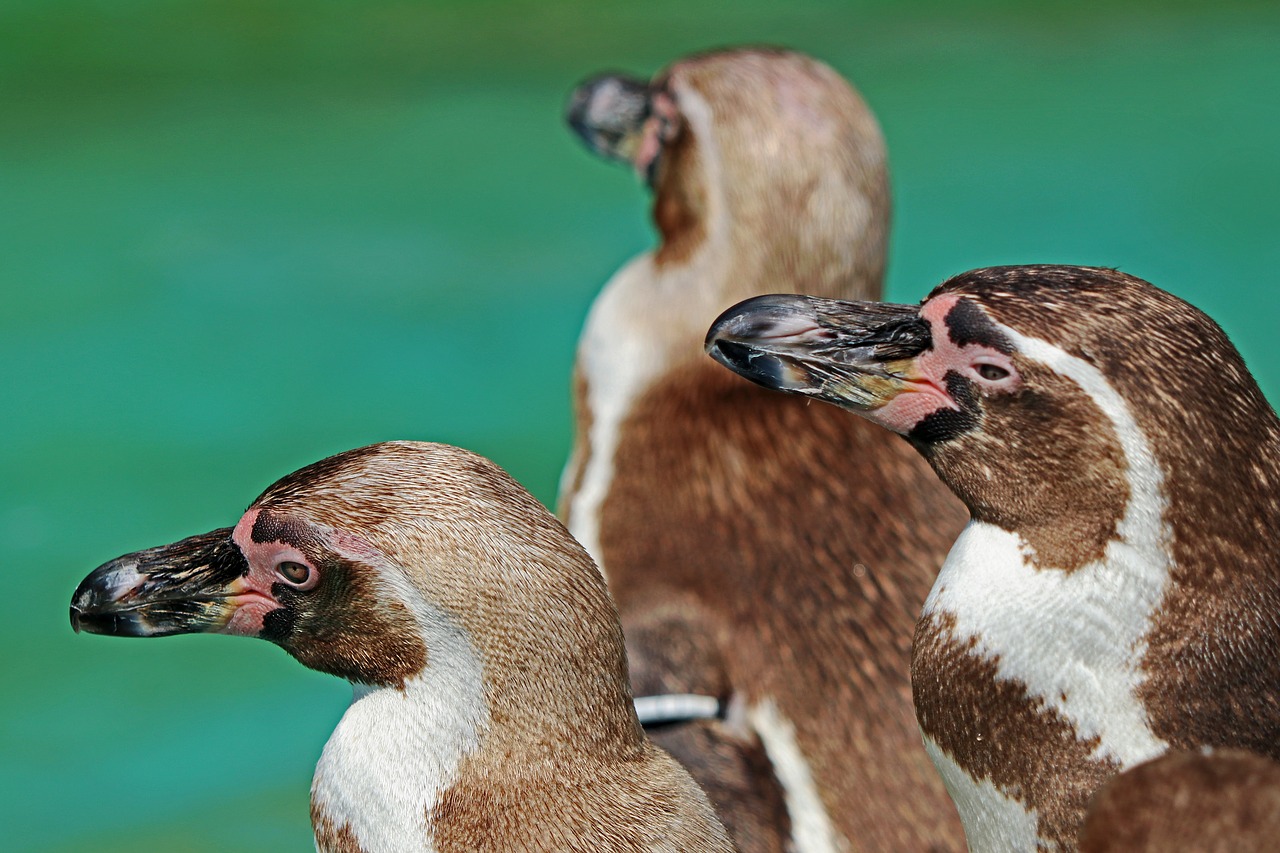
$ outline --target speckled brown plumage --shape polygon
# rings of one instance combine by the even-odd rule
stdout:
[[[349,825],[344,823],[337,828],[322,808],[313,803],[311,809],[311,819],[316,850],[320,853],[368,853],[360,845]]]
[[[936,500],[936,480],[904,441],[842,412],[758,390],[708,362],[671,377],[637,406],[628,424],[628,441],[616,458],[616,481],[603,509],[602,545],[633,658],[644,660],[664,654],[647,643],[664,644],[665,636],[634,630],[664,601],[690,596],[701,608],[690,617],[704,634],[704,654],[724,670],[684,665],[663,683],[666,688],[726,695],[726,688],[748,703],[770,696],[796,727],[833,820],[864,849],[925,849],[954,842],[955,816],[920,745],[909,694],[910,638],[933,572],[964,520],[956,504]],[[665,483],[662,500],[654,500],[646,483]]]
[[[1163,853],[1179,850],[1201,853],[1272,853],[1280,842],[1280,764],[1257,755],[1237,750],[1220,750],[1210,754],[1173,752],[1134,768],[1110,780],[1093,799],[1079,841],[1080,853]]]
[[[598,558],[620,608],[637,693],[694,692],[729,700],[727,718],[654,732],[654,739],[678,757],[707,790],[743,853],[782,852],[794,831],[762,742],[745,718],[752,707],[771,702],[790,726],[832,826],[832,843],[862,850],[958,849],[963,843],[958,819],[919,741],[909,698],[909,647],[912,628],[937,568],[964,520],[964,511],[904,442],[839,413],[763,392],[722,371],[703,355],[702,340],[710,320],[736,299],[782,289],[868,299],[880,295],[890,204],[883,144],[873,115],[843,80],[820,62],[784,51],[746,49],[715,52],[678,61],[650,85],[672,131],[650,173],[658,246],[616,276],[594,307],[581,352],[575,449],[560,500],[571,531],[598,524]],[[601,461],[590,435],[602,414],[592,408],[591,358],[600,354],[600,340],[617,349],[632,340],[657,369],[620,420],[608,491],[592,519],[574,515],[586,468]],[[599,327],[601,305],[612,311],[613,325]]]
[[[503,756],[503,767],[488,766],[482,755],[462,766],[459,782],[446,790],[430,810],[435,823],[434,841],[440,853],[503,853],[507,851],[571,851],[613,853],[694,849],[710,844],[705,831],[708,814],[697,806],[702,799],[692,781],[670,756],[640,739],[629,756],[606,756],[596,763],[590,753],[575,757],[580,772],[569,774],[535,762],[512,764],[513,756]]]
[[[1170,531],[1171,581],[1151,620],[1142,667],[1146,678],[1136,692],[1146,709],[1153,733],[1174,747],[1233,746],[1280,758],[1280,621],[1280,578],[1275,557],[1280,516],[1280,431],[1275,416],[1236,351],[1217,324],[1189,304],[1132,277],[1108,270],[1034,266],[980,271],[957,277],[938,289],[974,297],[991,317],[1030,336],[1043,338],[1098,367],[1126,401],[1164,473],[1165,521]],[[1020,421],[1001,430],[999,400],[987,407],[993,422],[982,431],[1000,437],[1000,456],[988,457],[959,442],[929,452],[948,480],[967,463],[999,459],[1002,485],[1017,480],[1019,468],[1061,496],[1043,504],[1066,518],[1087,515],[1101,532],[1114,527],[1119,513],[1099,501],[1109,480],[1123,496],[1123,478],[1110,461],[1116,454],[1073,453],[1071,449],[1111,431],[1084,411],[1047,412],[1014,400]],[[1053,451],[1016,463],[1020,441]],[[985,494],[1007,506],[1018,503],[996,487]],[[1032,754],[1043,748],[1030,737],[1021,748]],[[1031,376],[1029,384],[1050,389],[1044,378]],[[1073,393],[1050,392],[1056,400],[1070,401]],[[1078,466],[1076,474],[1062,470],[1063,459]],[[1010,523],[1007,528],[1025,534],[1027,526]],[[1031,279],[1037,284],[1032,298],[1024,285]],[[1054,779],[1052,785],[1075,783]]]
[[[1088,797],[1108,777],[1172,748],[1239,747],[1273,757],[1280,751],[1280,563],[1280,423],[1222,330],[1199,310],[1139,279],[1108,269],[1045,265],[980,269],[957,276],[937,288],[919,308],[786,295],[755,299],[727,310],[714,324],[709,347],[722,363],[764,385],[838,403],[909,438],[971,510],[974,523],[957,542],[930,595],[913,650],[913,688],[922,731],[960,809],[974,849],[1073,848]]]
[[[1002,789],[1023,792],[1029,807],[1036,809],[1040,838],[1068,850],[1074,842],[1080,816],[1094,789],[1121,769],[1114,761],[1094,757],[1098,738],[1080,738],[1072,722],[1027,693],[1026,686],[1017,680],[999,677],[999,659],[975,653],[976,640],[958,641],[954,635],[954,620],[945,614],[922,619],[915,634],[912,680],[916,693],[916,709],[921,729],[975,778],[988,780]]]
[[[1280,537],[1280,423],[1232,344],[1217,324],[1191,305],[1138,279],[1115,271],[1060,267],[999,268],[958,276],[938,290],[972,292],[1000,321],[1054,341],[1067,351],[1096,364],[1128,402],[1164,472],[1168,506],[1166,520],[1172,532],[1173,581],[1153,621],[1144,662],[1147,679],[1139,690],[1156,734],[1177,747],[1236,746],[1280,758],[1280,693],[1262,686],[1280,684],[1280,569],[1275,558]],[[1041,285],[1036,301],[1005,282],[1031,276]],[[1050,461],[1032,467],[1038,474]]]

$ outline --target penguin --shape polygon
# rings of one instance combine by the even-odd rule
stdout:
[[[346,679],[354,686],[354,699],[323,749],[311,788],[311,817],[318,851],[400,851],[731,851],[731,846],[706,797],[677,762],[646,739],[631,703],[623,639],[612,602],[594,564],[558,521],[498,466],[465,450],[438,444],[392,441],[342,453],[288,475],[268,488],[233,526],[121,557],[94,570],[75,591],[70,610],[73,628],[101,634],[145,637],[204,632],[261,637],[277,644],[305,666]]]
[[[1102,786],[1091,801],[1079,842],[1081,853],[1165,853],[1174,849],[1205,853],[1272,853],[1280,836],[1280,763],[1244,750],[1223,749],[1190,752],[1174,750],[1115,776]]]
[[[708,352],[732,370],[764,385],[835,403],[907,438],[969,508],[973,519],[953,546],[924,606],[914,639],[912,674],[915,708],[927,747],[958,807],[971,850],[1074,850],[1089,798],[1110,777],[1172,749],[1236,748],[1280,759],[1280,579],[1276,557],[1280,524],[1280,424],[1227,335],[1201,311],[1140,279],[1109,269],[1046,265],[984,268],[951,278],[915,307],[781,295],[760,297],[725,311],[708,332]]]
[[[921,604],[967,514],[912,450],[857,419],[762,391],[707,362],[701,350],[706,327],[728,304],[772,289],[780,279],[835,298],[876,299],[882,291],[890,202],[884,141],[872,112],[843,78],[813,58],[787,51],[734,48],[681,59],[647,83],[609,74],[584,83],[572,96],[567,121],[597,154],[630,163],[653,193],[652,217],[660,242],[619,269],[594,300],[579,342],[575,382],[576,436],[561,488],[560,517],[599,563],[620,610],[636,694],[663,707],[651,736],[691,769],[744,853],[959,849],[964,841],[958,818],[922,747],[909,697],[910,636]]]

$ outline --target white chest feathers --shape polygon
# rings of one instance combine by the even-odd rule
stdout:
[[[334,832],[346,826],[366,853],[431,853],[434,849],[430,811],[441,793],[451,786],[462,758],[476,750],[489,719],[483,695],[481,664],[461,631],[441,633],[433,639],[431,664],[401,689],[356,687],[354,699],[324,748],[312,785],[312,806],[330,821]]]
[[[1147,712],[1136,693],[1144,678],[1141,667],[1147,634],[1170,579],[1170,533],[1164,520],[1163,476],[1146,438],[1123,399],[1094,366],[1047,343],[1006,330],[1021,352],[1077,382],[1109,419],[1124,453],[1130,498],[1115,534],[1100,559],[1070,572],[1036,564],[1025,542],[1017,534],[983,522],[972,522],[956,541],[926,602],[924,616],[945,616],[954,627],[953,642],[972,645],[971,653],[995,664],[998,679],[1024,684],[1028,699],[1070,722],[1078,740],[1098,740],[1091,759],[1114,762],[1126,768],[1164,752],[1169,746],[1152,732]],[[926,745],[955,800],[972,850],[1035,849],[1037,842],[1036,816],[1015,791],[1002,791],[988,779],[974,779],[926,734]],[[1003,745],[1005,749],[1037,750],[1036,743]]]
[[[964,827],[967,848],[974,853],[1002,853],[1006,851],[1032,851],[1040,849],[1037,814],[1016,799],[1002,791],[988,779],[976,780],[930,738],[925,735],[924,742],[926,751],[939,773],[957,809]]]

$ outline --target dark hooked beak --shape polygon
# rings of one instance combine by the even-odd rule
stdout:
[[[595,77],[581,84],[573,91],[566,112],[566,120],[570,126],[592,151],[605,158],[635,164],[645,130],[645,123],[650,115],[650,89],[648,83],[620,75],[607,74]]]
[[[797,295],[778,294],[755,297],[738,304],[723,313],[710,328],[705,343],[707,354],[738,374],[768,388],[805,395],[863,413],[881,408],[917,381],[916,357],[931,346],[930,326],[919,317],[919,307],[871,302],[848,302]]]
[[[250,566],[231,537],[232,528],[223,528],[171,544],[126,555],[99,567],[81,582],[71,600],[70,617],[73,630],[107,635],[147,637],[222,630],[245,597],[261,595],[248,589],[243,582]]]

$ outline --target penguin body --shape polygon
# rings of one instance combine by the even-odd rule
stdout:
[[[561,516],[598,561],[619,606],[637,695],[673,693],[712,697],[721,708],[718,718],[671,724],[652,732],[702,783],[742,851],[959,849],[960,825],[919,741],[909,700],[909,639],[916,615],[949,545],[963,525],[964,511],[906,446],[852,418],[763,392],[719,370],[701,355],[705,326],[726,306],[785,277],[800,288],[865,300],[880,296],[889,208],[885,151],[874,117],[845,81],[820,62],[789,52],[745,49],[716,52],[680,60],[649,83],[608,76],[587,83],[576,92],[568,120],[598,153],[631,163],[652,188],[659,246],[626,264],[593,303],[580,343],[576,381],[577,436],[561,487]],[[874,509],[887,500],[898,508],[892,519]]]
[[[281,479],[256,500],[235,526],[122,557],[89,574],[72,597],[72,626],[96,633],[145,637],[203,631],[262,637],[278,644],[306,666],[351,680],[355,696],[320,757],[312,787],[311,810],[317,848],[322,851],[623,851],[732,850],[705,796],[675,761],[647,740],[632,708],[622,636],[611,600],[590,558],[549,513],[498,467],[478,456],[444,445],[393,441],[336,455]]]
[[[960,811],[971,850],[1073,848],[1090,797],[1108,778],[1168,751],[1228,746],[1280,758],[1280,630],[1272,616],[1280,606],[1280,570],[1275,559],[1280,516],[1280,423],[1222,330],[1197,309],[1141,280],[1105,269],[1031,265],[972,271],[945,282],[918,307],[780,296],[755,299],[724,313],[707,338],[713,356],[760,383],[839,404],[908,438],[972,512],[972,521],[955,543],[923,609],[913,648],[913,697],[926,744]]]

